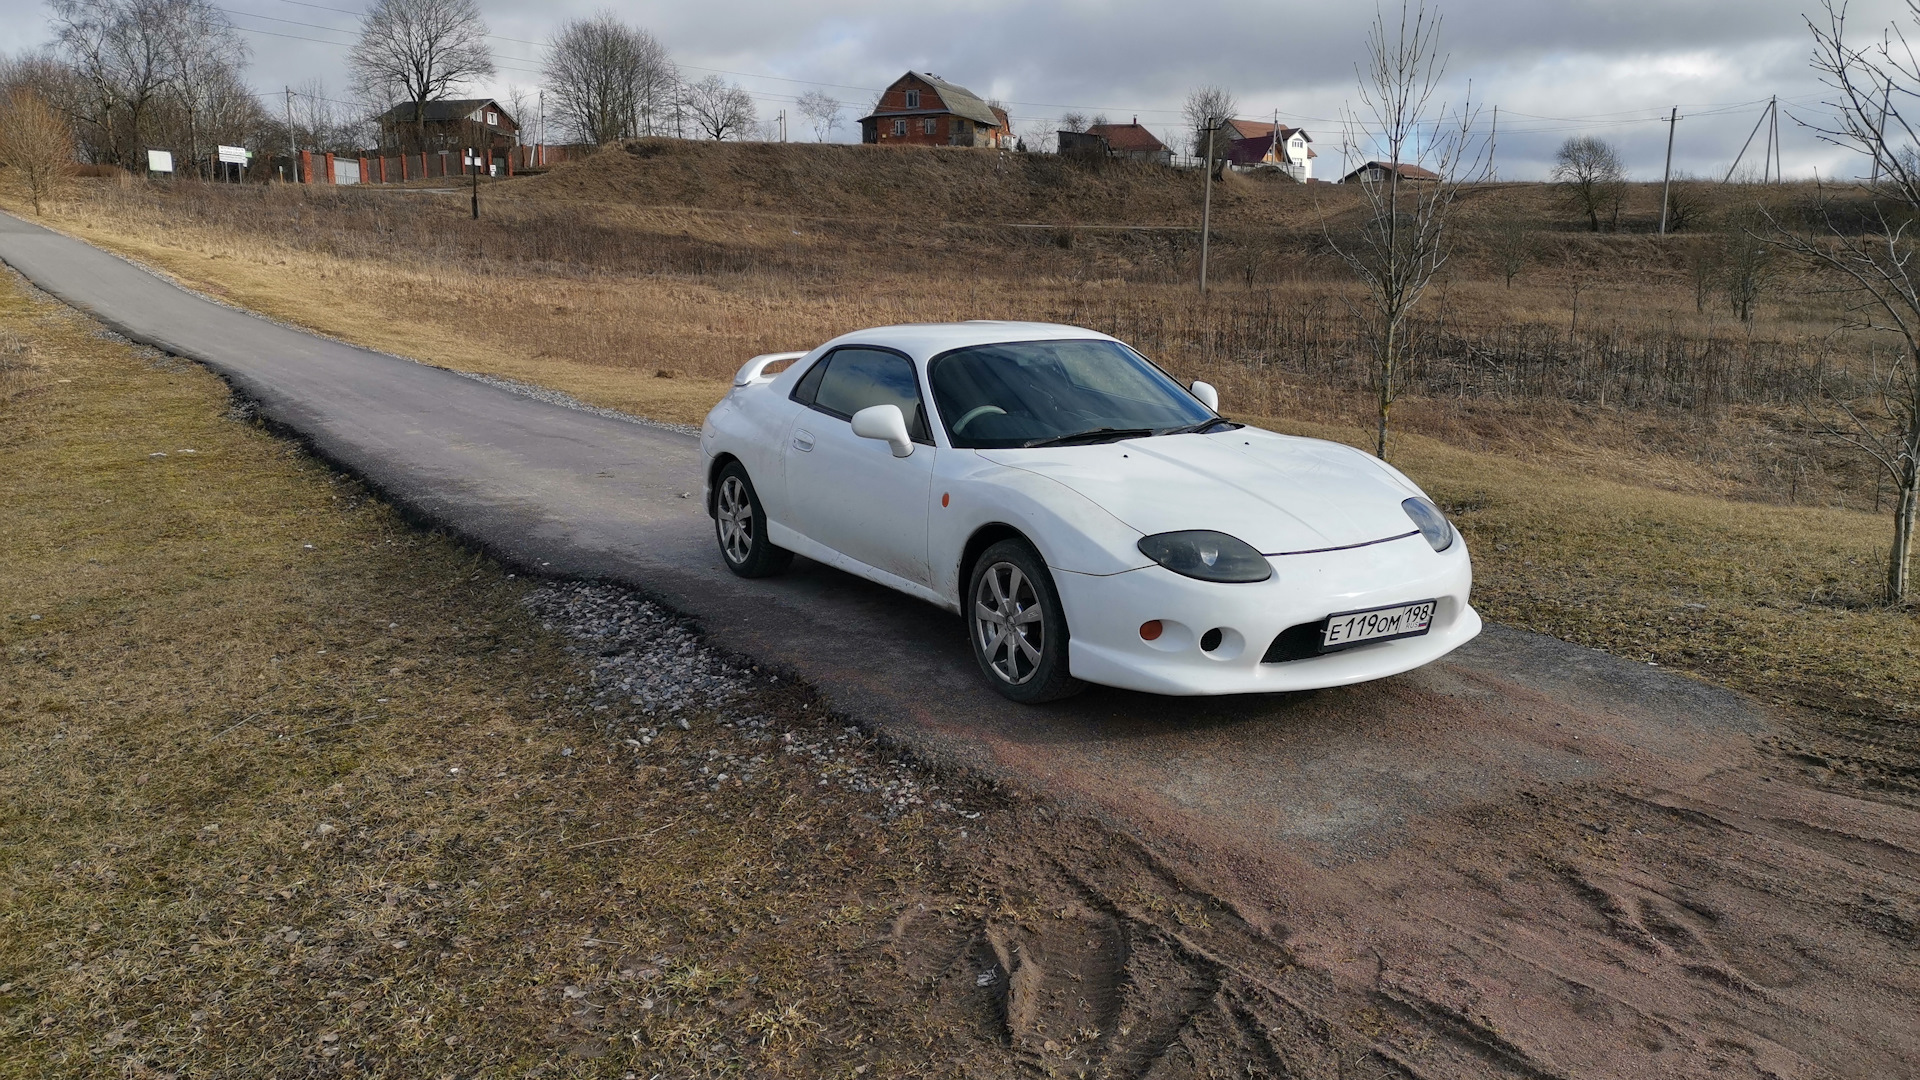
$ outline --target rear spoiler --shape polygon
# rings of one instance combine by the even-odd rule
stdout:
[[[744,365],[734,377],[733,386],[742,387],[761,381],[771,381],[771,377],[765,375],[765,370],[774,364],[798,359],[806,356],[807,352],[782,352],[758,355]]]

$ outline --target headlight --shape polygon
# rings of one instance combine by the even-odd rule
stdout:
[[[1436,552],[1444,551],[1454,543],[1455,532],[1450,523],[1436,506],[1426,498],[1411,498],[1403,501],[1402,506],[1422,535]]]
[[[1228,534],[1206,530],[1191,530],[1156,534],[1142,538],[1137,545],[1142,554],[1175,573],[1206,581],[1244,583],[1264,581],[1272,576],[1271,565],[1255,548]]]

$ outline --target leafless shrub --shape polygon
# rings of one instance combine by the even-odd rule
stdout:
[[[43,201],[51,195],[55,185],[74,158],[75,142],[71,126],[32,90],[16,87],[0,103],[0,165],[19,176],[28,189],[36,216],[41,213]]]

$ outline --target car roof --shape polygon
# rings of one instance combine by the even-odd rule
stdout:
[[[1079,327],[1053,323],[980,320],[954,323],[907,324],[870,328],[843,335],[822,345],[819,351],[850,344],[876,345],[900,351],[921,362],[953,349],[974,345],[1024,341],[1077,339],[1114,340],[1107,335]]]

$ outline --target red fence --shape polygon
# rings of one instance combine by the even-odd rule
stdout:
[[[463,164],[464,152],[456,150],[383,155],[346,155],[301,151],[299,169],[301,182],[337,184],[382,184],[434,179],[458,179],[472,174]],[[564,161],[581,159],[599,148],[593,145],[535,146],[515,146],[503,151],[483,150],[480,167],[482,175],[508,177],[538,171]]]

